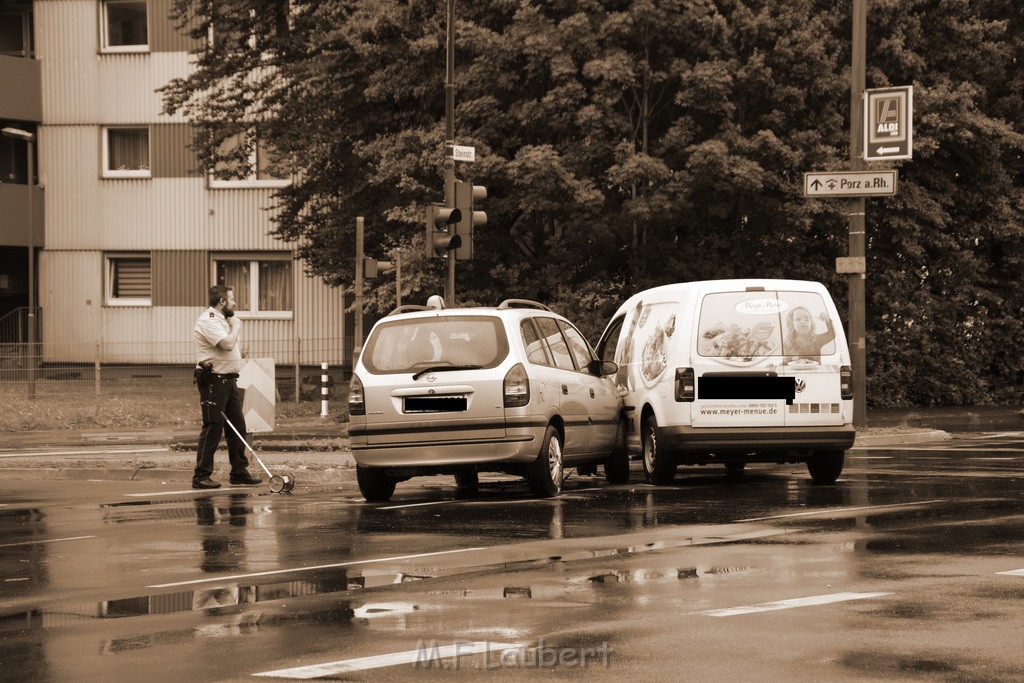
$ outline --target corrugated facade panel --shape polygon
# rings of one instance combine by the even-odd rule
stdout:
[[[280,250],[285,245],[266,233],[271,229],[270,213],[262,209],[272,203],[271,189],[207,189],[205,178],[100,179],[100,126],[45,126],[41,132],[40,162],[46,187],[47,247],[55,249],[161,249]]]
[[[128,53],[100,54],[98,42],[98,11],[96,2],[64,1],[36,2],[35,15],[37,50],[41,63],[43,122],[50,124],[104,123],[113,124],[184,121],[183,116],[171,117],[161,115],[162,96],[155,91],[175,77],[184,76],[189,72],[188,56],[184,51],[174,52]]]
[[[97,7],[94,1],[63,1],[34,2],[34,18],[37,54],[41,62],[42,76],[43,120],[48,123],[95,122],[99,120],[100,103],[96,95],[99,88],[99,70],[97,24]]]
[[[183,123],[155,125],[151,127],[151,151],[152,171],[154,178],[201,178],[198,172],[199,164],[196,156],[188,147],[192,141],[193,126]]]
[[[100,333],[100,311],[102,304],[103,272],[103,258],[100,252],[76,252],[54,251],[48,249],[39,253],[39,304],[42,309],[41,321],[41,338],[43,342],[43,353],[46,358],[61,357],[68,351],[73,350],[77,353],[89,354]]]
[[[43,352],[46,362],[93,362],[164,363],[189,363],[193,362],[192,331],[196,318],[206,306],[205,298],[211,275],[205,266],[205,255],[201,252],[153,252],[154,300],[160,299],[156,289],[170,285],[181,289],[175,296],[197,296],[186,305],[160,305],[133,307],[104,306],[104,253],[100,251],[46,251],[40,253],[40,281],[46,283],[40,294]],[[343,335],[339,289],[327,288],[320,280],[306,277],[300,261],[293,270],[295,310],[292,320],[269,320],[247,319],[243,321],[243,348],[251,357],[272,357],[279,364],[318,365],[324,361],[337,368],[347,362],[342,344]],[[161,270],[181,264],[181,272],[173,279]]]
[[[174,23],[170,18],[171,0],[148,0],[148,22],[150,51],[155,52],[188,52],[194,45],[194,41],[183,35],[176,30]]]
[[[206,299],[210,274],[207,251],[153,251],[152,256],[153,306],[202,306]]]

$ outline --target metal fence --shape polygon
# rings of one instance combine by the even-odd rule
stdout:
[[[155,396],[191,387],[196,351],[192,342],[147,343],[144,355],[137,344],[122,342],[55,344],[0,343],[0,397],[58,398],[68,395],[123,396]],[[275,378],[278,401],[295,401],[320,398],[322,363],[328,362],[329,385],[340,385],[349,379],[351,368],[349,364],[330,364],[330,359],[344,358],[343,349],[351,347],[351,338],[262,340],[247,343],[243,350],[243,358],[302,358],[304,363],[276,363]],[[153,357],[160,358],[161,362],[152,362]]]

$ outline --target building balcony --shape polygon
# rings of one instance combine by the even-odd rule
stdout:
[[[0,100],[0,119],[7,119],[37,122],[42,121],[42,97],[40,64],[37,60],[28,58],[0,55],[0,93],[4,93]]]
[[[32,187],[32,220],[35,230],[29,231],[29,191],[26,185],[0,182],[0,207],[4,207],[0,214],[0,246],[10,246],[27,247],[34,235],[34,246],[40,248],[45,245],[44,222],[44,190],[37,186]]]

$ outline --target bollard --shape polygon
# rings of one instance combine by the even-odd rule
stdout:
[[[321,412],[320,417],[327,417],[328,413],[328,403],[327,399],[328,393],[328,376],[327,372],[328,368],[328,364],[326,362],[321,364],[321,368],[322,372],[321,377],[321,394],[322,398],[321,403]]]

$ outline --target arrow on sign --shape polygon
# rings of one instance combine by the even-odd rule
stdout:
[[[885,154],[896,153],[900,151],[900,147],[881,147],[877,149],[877,154]]]
[[[811,184],[811,188],[816,190],[821,187],[821,183],[819,180],[815,179]]]

